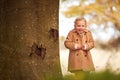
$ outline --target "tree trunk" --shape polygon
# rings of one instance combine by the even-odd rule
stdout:
[[[47,79],[58,77],[56,78],[61,77],[60,63],[59,60],[59,43],[57,33],[53,31],[58,31],[58,16],[59,4],[59,0],[1,0],[0,3],[0,65],[0,80],[49,80]],[[42,53],[38,52],[41,54],[45,54],[45,58],[43,60],[40,55],[36,55],[34,51],[33,52],[31,55],[32,50],[32,47],[35,42],[37,46],[38,51],[39,50],[42,48],[46,49],[45,50],[45,52],[43,51]]]

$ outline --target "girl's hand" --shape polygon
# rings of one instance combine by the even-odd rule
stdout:
[[[75,44],[75,49],[82,49],[82,48],[81,44]]]

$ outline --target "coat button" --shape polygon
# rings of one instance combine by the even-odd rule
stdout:
[[[76,54],[77,57],[79,54]]]

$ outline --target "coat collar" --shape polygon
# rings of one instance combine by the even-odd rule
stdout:
[[[84,30],[84,32],[80,34],[86,34],[89,30],[85,29],[87,30]],[[79,34],[74,28],[72,31],[74,33],[75,33]]]

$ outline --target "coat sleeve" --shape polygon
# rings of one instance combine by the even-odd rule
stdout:
[[[86,50],[90,50],[90,49],[94,48],[94,41],[91,33],[90,31],[87,35],[87,40],[88,38],[86,45]]]
[[[65,41],[64,42],[65,47],[71,50],[75,50],[75,42],[71,39],[73,39],[73,36],[71,32],[69,32]]]

